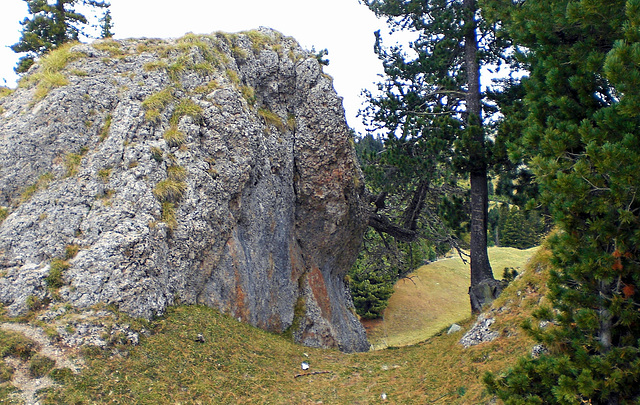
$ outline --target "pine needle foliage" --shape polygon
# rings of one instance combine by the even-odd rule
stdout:
[[[560,231],[549,240],[554,268],[549,283],[551,305],[541,306],[535,315],[537,321],[552,321],[552,327],[540,328],[533,321],[524,325],[531,335],[549,349],[548,355],[524,359],[501,377],[487,376],[489,389],[508,404],[534,403],[557,404],[632,404],[640,400],[640,268],[640,202],[637,197],[640,180],[640,30],[640,0],[593,1],[544,0],[514,4],[509,0],[486,0],[486,10],[497,18],[517,45],[528,49],[517,56],[530,73],[524,80],[526,115],[523,125],[523,147],[513,152],[527,158],[540,186],[540,202],[548,207]]]
[[[88,36],[87,28],[90,28],[91,24],[85,15],[76,10],[75,7],[80,4],[95,10],[109,8],[109,3],[105,1],[91,0],[58,0],[54,2],[42,0],[23,0],[27,3],[29,16],[20,23],[23,27],[21,39],[10,48],[17,53],[27,53],[21,57],[15,70],[19,73],[24,73],[35,63],[35,59],[57,48],[66,43],[77,41],[83,36]]]

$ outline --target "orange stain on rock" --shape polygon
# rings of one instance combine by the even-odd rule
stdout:
[[[325,319],[331,319],[331,306],[326,287],[325,281],[323,276],[318,267],[314,267],[308,275],[308,282],[316,302],[321,310],[322,314]]]

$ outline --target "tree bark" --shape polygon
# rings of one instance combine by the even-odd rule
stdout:
[[[467,93],[466,100],[468,129],[471,137],[469,141],[470,146],[469,157],[471,196],[470,209],[471,213],[470,256],[471,275],[470,298],[473,313],[479,313],[483,305],[493,300],[501,292],[500,283],[496,283],[488,258],[487,247],[488,205],[487,168],[484,137],[482,126],[481,91],[480,84],[480,69],[478,59],[477,23],[475,17],[477,6],[477,0],[464,0],[465,16],[465,65],[467,77]]]

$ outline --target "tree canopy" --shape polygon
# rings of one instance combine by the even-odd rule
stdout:
[[[528,162],[540,189],[539,202],[549,208],[558,230],[550,240],[555,270],[549,283],[551,306],[540,308],[535,315],[546,327],[528,324],[526,329],[549,349],[549,354],[522,360],[501,379],[490,375],[486,379],[491,390],[508,404],[532,403],[567,404],[589,403],[598,404],[632,403],[640,398],[640,310],[640,260],[640,203],[637,194],[640,181],[640,0],[541,0],[514,3],[510,0],[485,0],[486,13],[500,22],[519,49],[518,59],[530,73],[524,80],[526,114],[521,121],[522,132],[521,147],[513,150],[513,155]]]
[[[82,36],[89,36],[86,28],[90,27],[89,19],[75,8],[79,5],[91,9],[107,9],[110,5],[107,1],[87,0],[57,0],[52,4],[46,0],[24,0],[27,4],[30,17],[26,17],[21,23],[23,27],[21,39],[10,48],[17,53],[27,53],[21,57],[15,70],[19,73],[26,72],[33,63],[36,58],[66,42],[77,41]],[[103,37],[112,36],[111,15],[107,12],[103,18],[102,33]]]

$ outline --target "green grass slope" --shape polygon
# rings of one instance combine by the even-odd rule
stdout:
[[[421,267],[407,277],[398,281],[395,286],[393,295],[382,319],[364,322],[370,343],[377,349],[393,346],[400,346],[412,344],[425,340],[453,323],[462,321],[470,316],[470,305],[468,291],[470,280],[469,263],[465,264],[459,256],[455,256],[437,261]],[[491,247],[488,252],[495,278],[501,279],[505,267],[515,268],[519,273],[538,248],[523,250],[505,247]]]
[[[541,250],[530,263],[523,275],[510,285],[491,311],[496,318],[494,328],[501,336],[494,341],[465,349],[457,343],[463,332],[450,335],[441,333],[424,342],[409,346],[352,354],[297,346],[281,336],[268,333],[238,322],[209,308],[194,306],[174,307],[165,316],[146,325],[152,332],[137,346],[115,346],[115,350],[84,350],[86,368],[78,375],[62,370],[54,370],[49,373],[59,385],[39,394],[41,404],[351,404],[391,403],[396,404],[477,404],[492,403],[480,380],[486,371],[498,371],[513,363],[515,358],[528,352],[533,344],[517,326],[543,298],[547,253]],[[0,383],[0,403],[19,403],[9,392],[10,382]],[[472,319],[461,323],[466,330],[473,324]],[[309,362],[309,370],[301,370],[301,362]],[[0,348],[4,345],[0,335]]]

